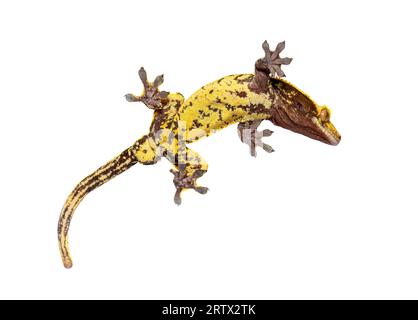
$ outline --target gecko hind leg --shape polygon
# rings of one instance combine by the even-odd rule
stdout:
[[[175,164],[177,169],[171,169],[170,171],[174,176],[173,182],[176,188],[175,196],[174,197],[174,201],[177,205],[181,205],[181,194],[183,190],[188,189],[192,189],[201,194],[206,194],[209,189],[205,187],[197,185],[196,180],[202,176],[206,173],[208,169],[208,165],[198,153],[190,149],[185,148],[184,156],[179,155],[179,161]]]
[[[257,146],[260,147],[267,152],[270,153],[274,152],[274,149],[270,145],[263,143],[262,138],[271,136],[273,133],[273,131],[266,129],[262,131],[258,131],[257,129],[260,124],[262,120],[253,121],[243,122],[239,123],[237,128],[239,137],[242,142],[246,144],[250,147],[250,152],[251,156],[256,157],[257,154],[256,149]]]

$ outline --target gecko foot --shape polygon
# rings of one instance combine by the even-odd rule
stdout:
[[[292,58],[285,57],[285,58],[280,57],[281,52],[285,49],[285,41],[279,43],[274,51],[271,51],[268,42],[264,41],[262,45],[265,54],[264,58],[258,59],[255,64],[255,74],[253,79],[249,85],[249,89],[257,93],[266,93],[268,90],[270,78],[278,79],[284,77],[285,77],[285,73],[282,71],[281,66],[291,64]]]
[[[278,43],[274,51],[270,51],[269,45],[267,41],[264,41],[262,47],[265,53],[265,56],[262,61],[270,72],[270,76],[277,79],[283,77],[285,77],[285,73],[281,70],[281,65],[289,65],[293,59],[288,57],[282,58],[280,57],[280,53],[284,50],[285,46],[285,41]]]
[[[274,149],[269,145],[264,143],[262,140],[263,137],[268,137],[272,135],[273,131],[267,129],[260,131],[257,130],[257,128],[262,121],[251,121],[244,123],[238,123],[238,134],[242,142],[246,144],[250,147],[250,152],[251,156],[256,157],[257,154],[256,149],[257,146],[260,147],[267,152],[270,153],[274,152]]]
[[[171,169],[170,171],[174,176],[173,182],[176,188],[175,196],[174,197],[174,201],[177,205],[181,205],[181,192],[186,189],[192,189],[201,194],[206,194],[209,189],[205,187],[199,186],[196,185],[196,180],[203,175],[206,171],[202,170],[198,170],[194,171],[192,175],[187,176],[185,170],[177,170]]]
[[[144,89],[142,96],[137,96],[133,94],[126,94],[125,97],[128,102],[142,102],[149,108],[154,110],[162,107],[168,102],[167,98],[170,93],[165,91],[160,91],[159,88],[164,81],[164,76],[162,75],[157,76],[153,82],[149,82],[147,76],[145,69],[142,66],[138,72],[141,81],[142,81]]]

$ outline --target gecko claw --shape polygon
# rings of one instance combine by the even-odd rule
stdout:
[[[262,131],[262,135],[263,137],[267,137],[271,136],[274,132],[274,131],[267,129],[266,129]]]
[[[258,145],[262,147],[267,153],[271,153],[275,151],[271,146],[262,142],[260,137],[260,139],[255,143],[260,143],[261,141],[261,145],[257,144]],[[272,130],[266,129],[261,132],[262,137],[267,137],[271,136],[274,132]]]
[[[202,194],[206,194],[209,190],[209,188],[200,186],[195,186],[193,189],[199,193]]]
[[[178,188],[177,187],[176,192],[174,196],[174,201],[176,205],[180,205],[182,201],[181,196],[181,194],[182,188]]]
[[[261,147],[268,153],[271,153],[276,151],[270,146],[271,145],[265,144],[263,143]]]
[[[127,94],[124,96],[127,101],[130,102],[136,102],[140,101],[140,98],[139,97],[132,94]]]

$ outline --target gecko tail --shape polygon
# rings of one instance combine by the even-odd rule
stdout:
[[[119,155],[82,180],[74,189],[68,197],[61,212],[58,225],[58,234],[59,246],[62,259],[65,268],[71,268],[73,264],[69,251],[68,238],[68,233],[72,217],[77,207],[83,198],[89,193],[114,177],[129,169],[132,166],[138,162],[137,158],[131,148],[128,148]]]

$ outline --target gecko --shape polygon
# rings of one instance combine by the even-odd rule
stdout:
[[[271,136],[273,132],[267,129],[259,131],[258,127],[262,121],[267,120],[278,126],[330,145],[337,145],[342,138],[330,120],[331,111],[326,105],[319,105],[305,93],[286,80],[281,66],[291,64],[292,58],[280,56],[285,47],[285,41],[278,43],[275,49],[271,51],[268,41],[263,41],[264,57],[256,60],[254,73],[229,75],[203,86],[186,100],[181,93],[159,90],[164,80],[164,75],[157,76],[153,81],[149,81],[145,70],[142,66],[138,73],[143,86],[142,95],[125,94],[127,102],[141,102],[154,112],[149,131],[116,157],[79,182],[67,199],[60,214],[58,226],[58,235],[59,247],[63,263],[66,268],[71,268],[73,264],[69,251],[68,234],[71,220],[75,210],[83,198],[91,191],[138,163],[145,165],[156,164],[160,159],[165,158],[172,163],[173,182],[175,187],[174,202],[179,205],[181,201],[181,194],[184,190],[191,189],[201,194],[207,193],[208,188],[199,185],[196,180],[208,171],[208,165],[201,155],[188,147],[191,143],[208,136],[232,124],[237,124],[238,138],[249,147],[251,156],[256,156],[257,146],[269,153],[274,151],[271,146],[263,142],[262,138]]]

